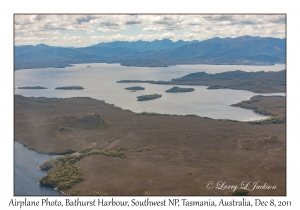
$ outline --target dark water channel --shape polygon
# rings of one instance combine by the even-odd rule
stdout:
[[[64,195],[58,191],[53,189],[54,188],[39,185],[38,182],[42,177],[46,175],[47,172],[39,169],[38,167],[48,159],[53,158],[60,157],[56,155],[41,154],[29,149],[20,143],[14,140],[14,196],[26,196],[30,195],[35,196],[39,195],[43,196],[47,196],[51,195],[56,196]]]

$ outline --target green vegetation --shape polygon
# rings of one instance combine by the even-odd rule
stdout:
[[[136,86],[132,86],[134,87],[130,87],[124,88],[127,90],[145,90],[145,88],[144,87]]]
[[[36,86],[26,86],[22,87],[18,87],[18,89],[48,89],[46,87]]]
[[[165,91],[165,92],[170,93],[185,92],[191,92],[196,90],[193,88],[183,88],[176,86],[175,86],[173,87],[172,88]]]
[[[52,159],[43,163],[40,167],[41,170],[49,170],[46,176],[42,178],[39,182],[42,185],[50,186],[58,189],[59,190],[66,190],[70,188],[77,183],[83,180],[83,175],[82,170],[75,166],[73,164],[87,156],[94,155],[102,155],[115,157],[122,158],[126,158],[125,154],[116,150],[108,151],[104,151],[100,149],[91,149],[89,148],[82,151],[82,153],[75,153],[70,155],[66,155],[62,157],[56,159]]]
[[[46,167],[40,167],[45,170],[50,168],[51,167],[46,176],[42,178],[39,182],[40,184],[57,188],[59,190],[66,190],[70,188],[77,183],[83,180],[83,175],[82,170],[75,166],[73,164],[77,161],[83,157],[72,155],[67,155],[64,157],[59,158],[55,161],[52,160],[50,164],[45,163]]]
[[[249,191],[244,189],[238,189],[236,190],[230,195],[235,196],[247,196],[249,193]]]
[[[58,159],[60,158],[55,158],[57,159],[51,159],[45,162],[41,165],[38,167],[42,170],[49,170],[54,167],[59,160]]]
[[[85,89],[83,87],[79,86],[66,86],[62,87],[58,87],[54,89],[63,90],[80,90]]]
[[[152,100],[155,99],[162,97],[162,95],[156,94],[153,94],[149,95],[144,95],[136,97],[138,98],[138,101]]]

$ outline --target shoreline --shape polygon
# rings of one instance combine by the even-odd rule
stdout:
[[[45,106],[39,106],[41,99],[33,97],[25,97],[15,94],[15,112],[22,114],[15,117],[15,141],[19,142],[18,138],[27,144],[19,143],[34,151],[58,151],[69,148],[75,151],[91,148],[102,148],[107,151],[123,151],[128,158],[124,159],[103,155],[92,155],[81,159],[73,165],[83,170],[84,181],[65,191],[59,191],[64,195],[68,196],[80,189],[80,195],[87,195],[94,191],[110,195],[122,194],[127,195],[126,187],[121,184],[118,189],[104,188],[101,184],[95,182],[98,176],[112,184],[123,177],[131,177],[135,174],[142,177],[136,180],[147,184],[149,179],[158,176],[159,180],[155,181],[158,191],[152,191],[150,195],[165,195],[171,192],[159,183],[169,180],[173,187],[178,187],[177,183],[186,184],[193,190],[195,185],[185,181],[187,177],[198,184],[197,178],[204,168],[209,172],[201,175],[201,179],[206,179],[217,171],[218,166],[226,170],[221,175],[228,175],[227,167],[237,167],[234,171],[239,175],[245,174],[237,166],[243,162],[245,157],[250,160],[255,153],[255,159],[263,160],[267,154],[265,149],[259,149],[269,144],[266,138],[272,143],[277,155],[268,157],[277,163],[284,154],[283,150],[285,139],[284,128],[286,124],[258,125],[251,125],[247,122],[227,120],[217,120],[205,117],[153,115],[139,115],[114,106],[97,99],[86,99],[86,97],[77,97],[65,99],[58,99],[48,100],[48,105],[57,104],[55,108],[49,109]],[[111,126],[104,130],[94,129],[88,130],[76,129],[69,133],[59,133],[60,128],[67,126],[74,121],[67,122],[65,116],[83,116],[74,114],[79,112],[83,114],[87,112],[97,113],[101,118],[111,122]],[[265,170],[265,161],[258,167],[254,167],[255,171],[245,170],[257,179],[264,173],[273,173],[280,168],[284,167],[283,162],[271,172]],[[201,157],[209,158],[216,146],[223,151],[219,156],[204,162],[190,164],[188,157],[194,162]],[[277,103],[272,102],[274,97],[265,97],[268,107],[275,105],[284,105],[285,97],[276,98]],[[54,124],[53,116],[61,116],[66,124],[60,124],[56,127],[47,126],[49,122]],[[22,104],[28,104],[30,109],[37,111],[40,115],[21,115],[29,111]],[[140,188],[145,189],[146,184],[139,186],[131,186],[132,194],[137,193]],[[189,191],[179,188],[175,188],[179,195],[190,195]],[[173,178],[168,175],[169,170],[178,172]],[[154,164],[151,169],[143,168],[148,164]],[[59,136],[47,136],[47,133],[51,134],[58,132]],[[151,148],[156,148],[151,150],[146,149],[139,152],[138,148]],[[206,195],[210,192],[202,191],[200,195]],[[179,163],[171,164],[178,157]],[[221,139],[225,144],[217,146]],[[273,178],[268,178],[267,182],[273,182]],[[169,161],[161,161],[164,156]],[[277,173],[280,178],[284,172]],[[120,172],[114,172],[116,166]],[[100,172],[104,166],[106,171]],[[85,135],[84,139],[77,138]],[[156,166],[157,161],[162,163]],[[235,159],[238,154],[240,159]],[[64,143],[59,139],[65,139]],[[39,123],[42,118],[43,124]],[[40,129],[45,131],[39,133]],[[154,160],[148,158],[153,156]],[[238,176],[234,177],[239,181]],[[255,149],[256,145],[260,148]],[[269,151],[274,153],[273,149]],[[213,164],[213,168],[209,167]],[[184,169],[185,173],[181,173]]]
[[[189,65],[193,66],[198,65],[228,65],[233,66],[237,65],[248,66],[267,66],[284,65],[282,64],[286,65],[286,63],[281,63],[263,64],[227,64],[229,63],[219,64],[201,63],[192,63],[188,64],[184,63],[180,64],[174,64],[158,66],[144,65],[128,65],[124,64],[121,62],[93,62],[91,63],[110,64],[119,64],[120,66],[129,67],[147,67],[152,68],[169,67],[176,66]],[[23,70],[38,69],[55,68],[59,68],[51,65],[47,65],[47,66],[40,67],[38,66],[34,67],[22,68],[15,68],[14,71]],[[89,64],[92,62],[85,62],[83,63],[77,63],[67,64],[61,65],[65,67],[59,67],[61,68],[72,67],[77,64]]]
[[[148,113],[148,112],[143,111],[138,113],[131,110],[125,109],[121,108],[123,107],[116,106],[113,104],[108,103],[104,100],[97,99],[90,97],[83,96],[81,97],[70,97],[64,98],[46,97],[42,97],[41,98],[54,99],[62,100],[63,99],[70,99],[75,98],[90,99],[95,100],[100,102],[104,102],[105,104],[113,106],[120,109],[124,111],[129,111],[135,114],[140,115],[143,113]],[[243,121],[227,119],[215,118],[206,117],[193,114],[192,115],[194,116],[207,119],[216,120],[218,121],[223,120],[239,122],[244,123],[256,121],[261,121],[265,119],[257,120],[251,120]],[[191,114],[182,115],[178,114],[174,114],[149,112],[149,113],[154,114],[163,116],[167,115],[174,116],[191,116]],[[256,113],[253,109],[244,107],[237,107],[240,108],[252,111],[252,112],[261,116],[266,116],[270,117],[266,119],[269,119],[271,118],[271,116],[265,115],[258,113]],[[34,151],[42,154],[57,155],[66,155],[62,152],[63,153],[52,153],[54,154],[48,153],[40,152],[33,150]],[[286,96],[275,95],[271,95],[269,96],[264,96],[262,97],[285,97],[286,99]],[[29,97],[17,94],[18,95],[15,94],[14,96],[19,96],[27,98],[39,98],[41,97],[36,97]],[[247,101],[247,99],[246,99],[239,102],[238,103],[245,101]],[[253,97],[257,96],[261,96],[263,95],[254,95]],[[234,107],[233,104],[227,105],[230,106]],[[69,154],[73,154],[71,153],[66,153]],[[19,141],[15,139],[15,140],[19,142]]]

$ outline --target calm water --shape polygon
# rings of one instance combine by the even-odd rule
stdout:
[[[172,79],[181,77],[191,73],[204,71],[208,73],[216,73],[235,70],[252,71],[279,71],[285,69],[285,65],[265,66],[245,66],[223,65],[189,65],[173,66],[166,68],[130,67],[124,67],[117,64],[96,64],[78,64],[73,67],[69,67],[62,69],[52,68],[25,70],[20,70],[15,72],[15,94],[19,94],[25,96],[65,98],[80,96],[88,96],[97,99],[104,100],[108,103],[118,106],[124,109],[129,109],[135,112],[142,112],[142,111],[185,115],[186,114],[194,114],[218,119],[229,119],[246,121],[267,118],[249,110],[228,106],[231,104],[246,100],[257,94],[248,91],[234,90],[207,90],[205,86],[181,86],[195,88],[195,92],[185,93],[165,93],[166,90],[172,87],[167,85],[157,85],[142,83],[143,84],[134,83],[130,84],[116,83],[117,80],[131,79],[142,80],[163,80],[167,81]],[[37,168],[49,158],[57,157],[50,155],[40,154],[28,149],[21,144],[15,141],[14,145],[15,149],[14,186],[15,195],[63,195],[51,188],[38,185],[38,180],[47,174]],[[136,98],[137,96],[154,93],[163,94],[162,98],[150,101],[137,102]],[[72,86],[77,85],[84,87],[84,90],[54,90],[59,86]],[[16,89],[22,86],[43,86],[49,88],[44,90],[28,90]],[[142,91],[132,92],[124,89],[125,87],[136,86],[136,84],[146,88]],[[87,69],[87,65],[93,66]],[[272,94],[275,95],[286,95],[284,94]]]
[[[142,112],[142,111],[183,115],[192,114],[218,119],[229,119],[245,121],[263,119],[268,118],[257,114],[249,110],[228,106],[231,104],[246,100],[257,94],[248,91],[234,90],[207,90],[205,86],[181,86],[195,88],[195,92],[185,93],[165,93],[166,90],[172,87],[168,85],[158,85],[142,83],[141,84],[135,83],[128,84],[120,83],[116,83],[117,80],[131,79],[142,80],[163,80],[167,81],[174,78],[178,78],[191,73],[204,71],[208,73],[216,73],[235,70],[252,71],[279,71],[285,69],[285,65],[263,66],[222,65],[182,65],[176,66],[155,68],[141,67],[125,67],[118,64],[107,64],[94,63],[90,64],[77,64],[73,67],[69,67],[62,69],[52,68],[25,70],[20,70],[15,72],[15,94],[19,94],[24,96],[68,98],[66,97],[87,96],[98,99],[107,101],[106,102],[122,108],[131,110],[135,112]],[[137,102],[136,96],[155,93],[162,94],[162,98],[150,101]],[[71,86],[76,85],[84,87],[84,90],[54,90],[59,86]],[[44,90],[32,90],[16,89],[22,86],[43,86],[49,88]],[[142,91],[133,92],[123,89],[126,87],[134,86],[139,85],[146,88]],[[275,95],[286,95],[284,94],[272,94]],[[92,66],[87,69],[87,65]]]
[[[39,170],[38,167],[48,159],[58,157],[57,155],[40,154],[28,149],[28,148],[16,141],[14,143],[14,195],[16,196],[21,195],[19,196],[28,195],[52,195],[56,196],[63,195],[58,191],[54,190],[53,188],[44,186],[40,186],[38,183],[39,180],[46,175],[46,171]]]

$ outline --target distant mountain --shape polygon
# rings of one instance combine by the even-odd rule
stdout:
[[[252,60],[263,62],[285,62],[286,49],[286,39],[268,38],[245,36],[234,38],[215,38],[203,41],[198,43],[194,43],[186,45],[173,49],[162,51],[157,53],[152,57],[156,57],[168,59],[174,59],[191,58],[204,61],[208,59],[211,61],[209,62],[220,61],[225,62],[226,58],[229,63],[231,59],[232,60],[242,59],[251,61]]]
[[[200,42],[196,40],[192,41],[187,41],[179,40],[176,42],[174,42],[168,39],[164,39],[162,40],[155,40],[151,42],[149,41],[141,41],[141,40],[133,42],[123,41],[117,41],[104,43],[100,43],[95,45],[90,46],[93,47],[107,47],[116,48],[123,47],[134,50],[142,52],[145,51],[158,51],[175,48],[178,47],[193,43],[197,43]]]
[[[268,65],[278,63],[285,63],[286,51],[286,39],[270,38],[244,36],[235,38],[214,38],[206,40],[200,42],[196,41],[188,42],[180,40],[176,42],[167,39],[157,40],[151,42],[145,41],[128,42],[124,41],[118,41],[106,43],[101,43],[88,47],[80,48],[54,47],[43,44],[35,45],[14,46],[15,60],[15,69],[34,68],[51,67],[58,66],[62,67],[70,64],[95,62],[118,63],[128,66],[165,66],[183,64],[229,64]]]

